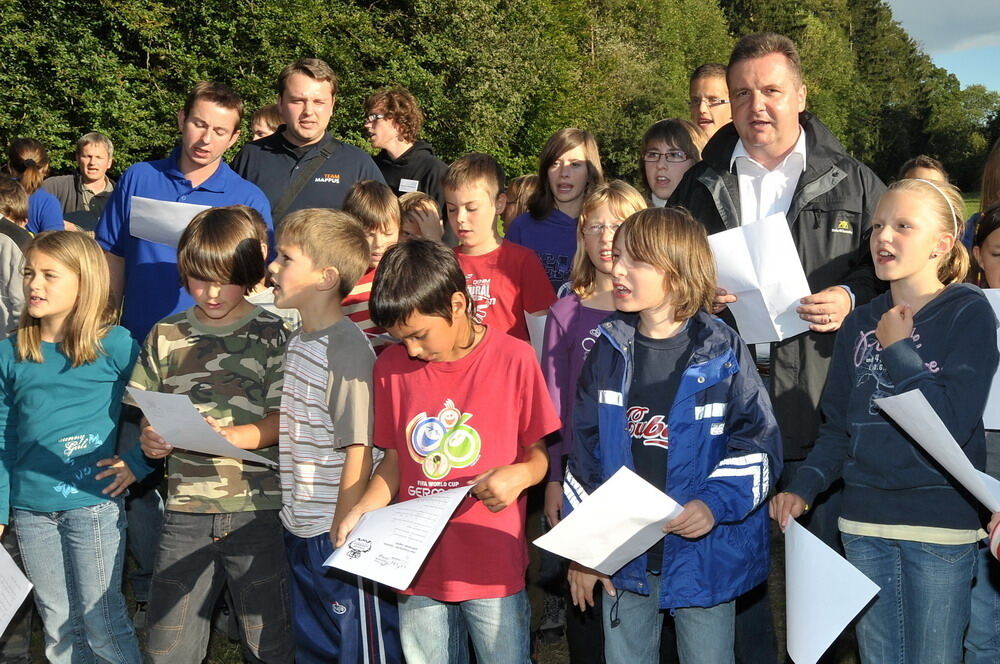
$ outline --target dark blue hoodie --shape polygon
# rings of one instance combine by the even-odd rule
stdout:
[[[889,291],[851,313],[838,333],[832,363],[821,404],[825,420],[816,445],[787,488],[808,502],[840,476],[845,482],[842,516],[851,521],[891,525],[908,525],[969,530],[981,528],[977,505],[944,470],[877,407],[873,400],[919,388],[977,469],[985,468],[985,447],[982,415],[998,360],[996,320],[983,292],[969,284],[951,284],[915,314],[913,335],[884,349],[877,343],[875,331],[881,316],[893,305]]]

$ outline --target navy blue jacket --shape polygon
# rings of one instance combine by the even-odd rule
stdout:
[[[967,284],[952,284],[915,314],[912,337],[881,348],[874,333],[881,316],[894,305],[888,292],[850,313],[838,333],[831,368],[821,404],[825,420],[816,445],[787,488],[808,502],[840,476],[845,483],[841,516],[850,521],[890,525],[908,525],[971,530],[982,527],[975,502],[958,488],[955,481],[880,410],[873,400],[919,388],[976,468],[985,468],[985,441],[982,416],[998,358],[995,317],[986,298],[977,287]]]
[[[698,498],[710,508],[717,524],[706,536],[691,540],[672,534],[665,536],[659,604],[662,609],[715,605],[737,597],[765,580],[769,567],[769,524],[766,510],[761,508],[781,470],[781,439],[768,397],[746,345],[728,325],[701,310],[689,323],[694,326],[694,348],[668,415],[669,437],[668,471],[662,488],[681,505]],[[581,372],[573,423],[575,440],[564,484],[568,511],[623,466],[635,470],[626,418],[633,367],[633,344],[638,315],[615,313],[599,326],[601,334]],[[616,588],[648,595],[646,579],[647,562],[645,553],[630,562],[611,578]]]

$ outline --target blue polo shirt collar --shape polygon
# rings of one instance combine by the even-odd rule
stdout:
[[[194,187],[195,190],[204,190],[219,193],[224,193],[227,189],[227,184],[229,183],[231,170],[221,158],[215,171],[207,180],[197,187]],[[186,175],[181,172],[179,168],[179,164],[180,146],[176,146],[172,151],[168,158],[169,162],[169,168],[164,172],[169,176],[176,179],[185,181],[190,183]]]

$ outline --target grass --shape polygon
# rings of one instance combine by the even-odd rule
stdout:
[[[965,218],[968,219],[973,214],[979,212],[980,206],[981,196],[979,192],[972,192],[970,193],[964,193],[963,198],[965,205]]]

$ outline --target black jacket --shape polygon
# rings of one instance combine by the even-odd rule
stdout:
[[[435,156],[431,145],[423,141],[416,141],[410,149],[394,160],[385,149],[381,151],[374,157],[375,164],[381,172],[386,183],[398,196],[413,189],[400,189],[401,180],[405,179],[416,182],[416,190],[428,194],[437,202],[443,218],[444,216],[444,203],[441,182],[448,168],[444,162]]]
[[[847,285],[854,293],[856,306],[867,303],[884,288],[875,276],[868,245],[872,215],[885,186],[871,170],[848,155],[840,143],[822,123],[808,112],[802,112],[799,120],[806,134],[806,169],[799,178],[787,217],[800,260],[813,293],[835,285]],[[818,403],[825,381],[834,344],[835,334],[808,332],[773,345],[771,359],[772,395],[776,417],[782,432],[785,460],[802,460],[815,441],[820,422]],[[730,169],[730,161],[738,140],[734,124],[729,124],[718,131],[703,151],[703,160],[688,171],[670,199],[670,205],[683,205],[705,226],[709,234],[737,227],[740,223],[739,185],[735,168]]]

